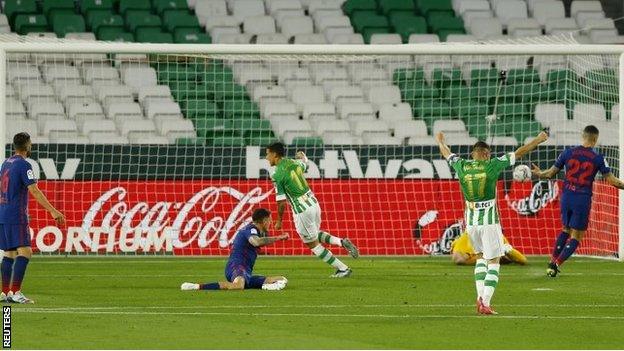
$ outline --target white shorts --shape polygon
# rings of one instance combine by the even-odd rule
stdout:
[[[501,224],[492,224],[490,225],[480,225],[468,226],[466,228],[469,238],[476,254],[482,253],[484,259],[488,260],[504,256],[505,254],[505,247]]]
[[[321,211],[320,207],[318,203],[314,203],[314,204],[301,213],[294,215],[295,228],[304,243],[309,243],[318,240],[318,234],[320,230],[321,218]]]

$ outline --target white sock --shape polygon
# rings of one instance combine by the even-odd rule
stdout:
[[[499,279],[500,264],[488,264],[488,269],[484,284],[484,290],[482,298],[484,306],[489,306]]]
[[[337,258],[333,256],[332,252],[324,247],[320,244],[312,249],[312,252],[319,258],[325,262],[329,264],[335,268],[342,271],[349,268],[341,261]]]
[[[321,231],[318,234],[318,239],[320,243],[324,243],[336,246],[342,246],[342,242],[341,238],[334,236],[327,232]]]
[[[483,297],[484,288],[484,284],[487,272],[487,261],[484,259],[477,259],[475,266],[474,272],[476,289],[477,293],[477,297]]]

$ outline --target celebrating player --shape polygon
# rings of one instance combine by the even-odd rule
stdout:
[[[498,278],[500,267],[500,258],[505,255],[505,248],[496,200],[496,185],[502,169],[515,165],[515,160],[524,156],[548,139],[547,132],[542,132],[529,143],[520,147],[515,151],[491,160],[490,147],[484,142],[479,141],[472,147],[471,160],[465,160],[452,153],[446,144],[443,133],[438,133],[436,138],[441,153],[458,175],[465,202],[465,217],[469,238],[477,257],[474,271],[477,291],[477,311],[481,314],[498,314],[489,306],[498,282]]]
[[[471,265],[476,264],[477,256],[470,243],[468,233],[464,232],[451,243],[451,258],[453,262],[458,265]],[[522,265],[527,264],[527,259],[521,252],[510,245],[507,239],[503,235],[505,255],[501,259],[501,264],[514,263]]]
[[[321,218],[321,210],[318,201],[309,187],[303,175],[307,167],[307,158],[303,152],[297,152],[296,159],[285,158],[285,148],[284,144],[277,142],[268,146],[266,150],[266,158],[271,166],[277,166],[272,178],[276,191],[276,199],[278,203],[278,216],[275,225],[276,230],[281,228],[283,216],[287,200],[290,204],[293,214],[296,230],[304,243],[320,259],[336,268],[336,272],[330,277],[343,278],[351,275],[353,271],[320,243],[324,243],[344,247],[352,257],[357,258],[359,254],[358,250],[348,238],[342,239],[320,230]]]
[[[35,302],[22,294],[21,287],[25,275],[26,269],[32,254],[31,243],[28,221],[28,192],[32,195],[39,204],[49,212],[58,225],[64,224],[65,220],[63,214],[53,207],[37,186],[32,167],[25,159],[30,156],[32,144],[29,135],[25,133],[17,133],[13,139],[13,145],[15,149],[15,154],[4,162],[0,170],[0,249],[4,250],[4,255],[0,266],[2,285],[1,301],[12,302],[24,304]]]
[[[593,125],[589,125],[584,128],[582,135],[582,145],[564,150],[550,169],[543,171],[537,166],[533,165],[532,173],[540,179],[551,179],[565,166],[565,176],[563,190],[561,197],[560,209],[563,228],[556,240],[550,263],[548,264],[547,275],[553,278],[560,272],[559,268],[574,252],[579,245],[587,229],[590,215],[593,183],[598,170],[610,185],[620,189],[624,189],[624,183],[613,175],[604,157],[593,149],[597,143],[600,131]]]
[[[278,241],[289,239],[288,233],[275,237],[268,237],[268,232],[272,223],[269,211],[260,207],[253,212],[252,217],[253,222],[238,231],[232,245],[230,256],[226,265],[225,274],[227,281],[215,282],[202,284],[185,282],[181,286],[181,290],[234,290],[251,289],[278,290],[285,288],[288,280],[282,276],[276,276],[266,277],[252,274],[253,269],[257,256],[258,247],[266,246]]]

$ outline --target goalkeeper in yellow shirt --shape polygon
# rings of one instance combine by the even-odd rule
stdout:
[[[477,257],[470,242],[467,232],[463,232],[459,237],[452,242],[451,247],[451,257],[454,264],[461,265],[474,265]],[[527,264],[527,258],[520,252],[512,247],[509,243],[507,239],[503,237],[505,245],[505,256],[501,257],[501,263],[517,263],[521,265]]]

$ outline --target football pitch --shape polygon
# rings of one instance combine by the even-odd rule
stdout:
[[[290,282],[284,291],[204,291],[182,292],[178,288],[183,281],[213,281],[223,278],[224,258],[144,257],[99,258],[93,257],[33,257],[24,284],[24,292],[37,302],[33,305],[12,305],[12,346],[19,349],[62,348],[234,349],[257,348],[263,349],[446,348],[477,349],[483,348],[522,349],[598,348],[603,349],[623,348],[624,342],[624,263],[579,257],[572,259],[562,267],[563,273],[555,279],[545,277],[545,257],[530,257],[530,266],[503,266],[492,306],[501,314],[497,316],[477,316],[474,304],[473,267],[456,267],[445,257],[344,259],[354,269],[353,277],[346,279],[329,279],[331,271],[327,265],[312,257],[293,258],[259,257],[255,272],[270,275],[286,275]]]

